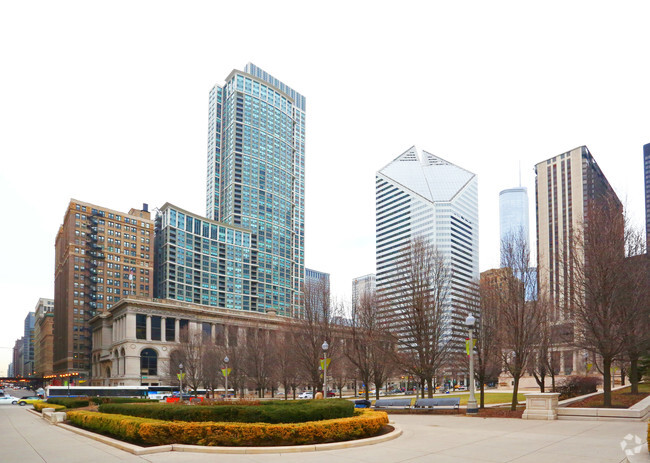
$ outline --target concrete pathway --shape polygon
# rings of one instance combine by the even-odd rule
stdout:
[[[627,435],[638,436],[645,442],[646,423],[635,422],[559,421],[529,421],[517,419],[488,419],[449,415],[391,415],[391,419],[403,429],[404,434],[395,440],[366,447],[318,452],[251,455],[224,455],[172,452],[140,456],[135,456],[52,425],[29,412],[23,407],[4,405],[0,407],[0,463],[111,463],[116,462],[185,463],[218,462],[229,463],[279,462],[312,463],[354,462],[465,463],[471,462],[556,463],[588,463],[623,462],[627,460],[621,445]],[[641,450],[646,453],[640,461],[650,461],[645,446]],[[636,446],[633,436],[627,445],[630,449]]]

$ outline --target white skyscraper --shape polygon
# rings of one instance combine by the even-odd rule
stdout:
[[[517,187],[504,190],[500,192],[499,197],[500,230],[501,252],[501,265],[503,266],[504,259],[503,252],[503,241],[508,239],[509,236],[516,236],[521,232],[523,232],[529,250],[531,250],[530,246],[529,229],[529,213],[527,189],[524,187]]]
[[[473,282],[477,282],[479,278],[478,231],[478,192],[476,175],[425,151],[420,151],[412,147],[376,173],[376,280],[378,295],[384,294],[385,300],[390,300],[390,294],[402,284],[396,263],[399,256],[414,238],[423,237],[438,248],[444,257],[451,274],[451,284],[447,311],[451,322],[449,332],[461,349],[466,330],[463,325],[468,311],[464,302]]]

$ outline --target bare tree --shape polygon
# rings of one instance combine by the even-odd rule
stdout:
[[[536,305],[536,309],[539,315],[539,333],[537,345],[529,366],[531,375],[534,377],[542,393],[545,392],[546,382],[547,377],[551,377],[551,386],[553,393],[555,390],[555,373],[556,369],[554,364],[553,347],[553,312],[551,304],[547,302],[544,295],[540,295]]]
[[[567,257],[569,265],[573,267],[573,280],[576,290],[571,292],[569,310],[576,329],[575,345],[600,356],[602,363],[604,394],[604,407],[611,407],[611,370],[613,362],[625,348],[625,335],[633,317],[631,311],[626,308],[633,303],[635,281],[631,281],[627,272],[628,268],[625,256],[626,220],[619,202],[613,197],[603,197],[598,202],[594,201],[589,205],[582,233],[575,233],[571,238],[571,248],[574,252]]]
[[[248,329],[244,348],[243,352],[244,356],[244,369],[249,379],[255,387],[258,393],[258,398],[264,398],[265,390],[270,387],[272,382],[271,377],[275,368],[276,356],[273,348],[274,346],[268,331],[257,326]]]
[[[538,300],[529,296],[534,293],[537,286],[537,273],[530,267],[530,252],[525,234],[521,230],[505,237],[502,241],[502,261],[508,271],[503,275],[498,296],[500,326],[499,331],[499,343],[501,347],[501,361],[506,370],[512,375],[514,384],[511,406],[511,410],[516,410],[520,377],[525,373],[539,343],[541,317],[538,308]]]
[[[645,238],[641,230],[630,228],[627,234],[626,247],[626,258],[627,276],[631,283],[629,296],[630,300],[627,306],[626,325],[624,335],[623,355],[629,363],[629,377],[631,385],[631,393],[637,394],[640,379],[639,370],[639,362],[642,356],[647,355],[650,349],[650,262],[646,250]]]
[[[195,391],[201,387],[204,383],[203,370],[206,347],[201,333],[194,332],[185,327],[180,334],[181,341],[177,344],[175,358],[171,366],[171,371],[179,371],[178,364],[182,363],[185,377],[183,384]]]
[[[499,320],[498,289],[495,284],[497,280],[482,276],[479,286],[478,295],[480,310],[469,310],[474,313],[480,313],[476,333],[477,340],[475,349],[476,357],[475,379],[480,383],[480,409],[485,407],[485,383],[498,378],[501,368],[499,337],[498,338]]]
[[[330,347],[327,353],[328,357],[334,360],[340,353],[338,344],[335,340],[335,327],[332,322],[332,317],[338,313],[338,307],[330,301],[329,286],[325,281],[305,283],[303,290],[304,306],[302,317],[292,325],[292,332],[295,343],[294,348],[299,374],[313,387],[314,391],[322,389],[322,383],[319,359],[323,356],[322,346],[326,340]]]
[[[395,276],[402,284],[398,287],[393,289],[391,294],[379,293],[381,310],[388,315],[389,322],[394,328],[398,337],[399,353],[398,358],[401,365],[408,373],[420,379],[421,385],[428,384],[428,396],[433,397],[433,380],[437,371],[447,362],[453,349],[453,345],[446,337],[445,333],[451,321],[447,311],[449,307],[450,272],[443,256],[432,244],[422,237],[416,237],[406,249],[399,255],[396,266],[398,270]]]
[[[289,391],[293,391],[293,398],[296,399],[296,389],[298,382],[298,371],[296,359],[294,352],[295,343],[293,340],[293,333],[287,330],[283,330],[276,333],[273,341],[276,358],[275,365],[275,374],[277,382],[283,386],[285,395],[285,400],[287,400],[289,395]]]

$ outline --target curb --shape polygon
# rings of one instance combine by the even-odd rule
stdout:
[[[384,435],[349,441],[319,444],[290,446],[250,447],[226,447],[171,444],[152,447],[142,447],[61,423],[56,423],[57,426],[77,434],[111,446],[135,455],[143,455],[174,451],[219,454],[262,454],[295,453],[321,451],[326,451],[358,447],[377,444],[392,440],[402,435],[402,429],[391,423],[394,430]]]

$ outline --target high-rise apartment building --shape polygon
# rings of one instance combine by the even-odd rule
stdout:
[[[123,297],[131,295],[153,297],[153,253],[154,225],[146,204],[140,209],[132,209],[126,213],[71,199],[55,241],[54,353],[53,368],[55,373],[79,372],[79,378],[84,379],[90,372],[91,339],[88,322],[96,314],[110,308]]]
[[[23,367],[23,363],[24,336],[15,341],[13,353],[14,376],[24,376]]]
[[[351,294],[352,308],[355,308],[360,301],[363,294],[368,293],[374,293],[376,290],[376,275],[373,273],[365,275],[352,279],[352,290]]]
[[[40,298],[36,306],[35,311],[34,340],[34,370],[37,376],[47,376],[53,374],[53,341],[54,299]]]
[[[643,145],[643,183],[645,187],[645,217],[646,249],[650,249],[650,143]]]
[[[378,297],[390,306],[391,296],[399,291],[402,284],[399,263],[400,254],[405,251],[415,238],[422,237],[435,246],[444,259],[451,276],[450,289],[445,311],[450,324],[446,330],[447,340],[453,342],[458,350],[463,349],[465,332],[464,321],[468,314],[466,302],[468,291],[479,278],[478,231],[478,192],[476,175],[430,153],[412,147],[376,173],[376,282]],[[399,328],[396,324],[400,314],[389,308],[384,314],[384,321],[399,335]]]
[[[529,225],[529,213],[527,189],[524,187],[517,187],[503,190],[499,194],[500,239],[501,247],[501,265],[504,266],[504,253],[503,242],[522,233],[529,250],[530,250]]]
[[[216,85],[210,92],[209,111],[206,205],[209,219],[250,230],[256,235],[258,246],[258,271],[259,281],[257,310],[263,312],[272,310],[282,315],[299,316],[301,300],[301,287],[304,281],[304,231],[305,97],[253,64],[245,65],[244,71],[234,70],[228,76],[224,85]]]
[[[155,252],[156,283],[155,298],[171,299],[198,304],[248,311],[258,311],[257,244],[256,237],[250,230],[210,220],[167,203],[159,210],[156,217]]]
[[[572,269],[572,262],[583,259],[578,249],[571,245],[572,237],[582,233],[587,217],[589,208],[601,201],[611,201],[622,210],[622,205],[600,168],[586,146],[582,146],[558,155],[539,163],[535,167],[536,179],[537,248],[539,293],[546,296],[554,304],[555,310],[554,342],[559,346],[561,370],[568,374],[581,369],[579,352],[572,347],[574,336],[574,326],[570,319],[568,308],[572,292],[577,290]]]

